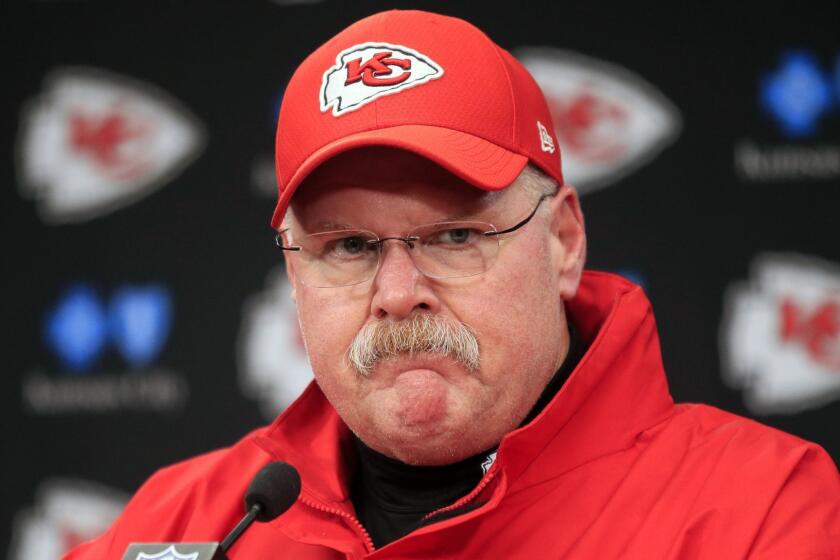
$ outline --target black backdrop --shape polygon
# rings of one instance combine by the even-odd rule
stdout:
[[[362,2],[157,2],[121,3],[54,0],[7,4],[4,36],[8,58],[3,88],[3,137],[4,357],[3,394],[5,458],[1,542],[11,543],[14,516],[19,554],[27,524],[46,513],[44,493],[53,480],[83,481],[130,493],[157,467],[230,443],[269,418],[243,386],[243,311],[282,265],[268,226],[273,200],[267,192],[276,106],[286,80],[304,56],[350,22],[385,7],[419,7],[467,18],[508,49],[551,45],[623,67],[648,82],[675,106],[682,124],[672,142],[647,163],[582,198],[589,237],[589,268],[621,271],[642,282],[655,308],[672,392],[677,400],[708,402],[819,442],[837,459],[840,455],[840,407],[832,379],[806,404],[747,408],[742,388],[727,383],[727,304],[736,288],[755,281],[761,255],[814,265],[836,282],[824,289],[828,301],[838,302],[840,254],[840,162],[840,66],[837,7],[798,4],[774,8],[765,3],[734,9],[621,7],[602,2],[490,3],[444,2],[384,3]],[[27,107],[48,89],[49,77],[58,68],[88,68],[152,85],[193,116],[198,131],[192,157],[144,198],[86,219],[50,220],[26,186]],[[171,321],[157,348],[138,354],[107,344],[91,365],[74,374],[69,352],[58,352],[48,333],[49,318],[60,302],[74,301],[114,306],[124,288]],[[761,90],[790,53],[806,53],[831,92],[809,131],[787,132],[762,104]],[[145,394],[140,405],[117,397],[111,405],[61,404],[60,392]],[[736,148],[743,143],[785,160],[752,175],[741,170]],[[821,331],[824,355],[840,355],[836,307]],[[757,350],[763,364],[787,360],[770,347]],[[840,362],[830,360],[821,371],[840,378]],[[42,388],[42,405],[32,404],[32,383]],[[80,284],[91,288],[73,301],[68,290]]]

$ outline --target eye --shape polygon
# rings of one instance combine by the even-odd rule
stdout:
[[[432,245],[444,248],[454,248],[470,246],[478,242],[481,236],[480,231],[470,227],[456,227],[450,228],[440,229],[432,233],[426,240],[426,245]]]
[[[370,243],[370,237],[359,234],[348,234],[346,235],[339,235],[331,239],[325,240],[324,244],[321,249],[317,254],[326,259],[339,260],[347,261],[362,258],[366,258],[372,255],[376,254],[376,247]]]
[[[457,244],[462,244],[468,242],[473,232],[467,228],[458,228],[456,229],[449,229],[442,232],[444,236],[443,242],[449,242]]]
[[[334,250],[344,254],[353,255],[363,252],[368,246],[365,239],[359,236],[354,236],[350,237],[347,237],[337,240]]]

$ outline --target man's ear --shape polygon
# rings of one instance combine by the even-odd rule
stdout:
[[[563,300],[572,299],[576,294],[582,274],[586,257],[586,236],[583,216],[581,210],[578,195],[574,187],[565,183],[551,200],[550,209],[550,225],[553,244],[552,254],[555,259],[555,265],[558,276],[558,283],[560,295]]]

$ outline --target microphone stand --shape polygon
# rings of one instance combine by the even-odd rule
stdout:
[[[263,508],[260,503],[254,503],[246,514],[221,543],[221,548],[223,552],[226,552],[239,537],[254,521],[258,515],[262,512]]]

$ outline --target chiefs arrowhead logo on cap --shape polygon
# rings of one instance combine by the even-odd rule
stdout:
[[[325,113],[331,106],[334,117],[357,109],[381,96],[397,93],[406,89],[440,78],[444,72],[441,67],[427,56],[405,46],[382,43],[362,43],[343,50],[336,58],[336,65],[328,69],[324,74],[320,94],[320,110]]]

